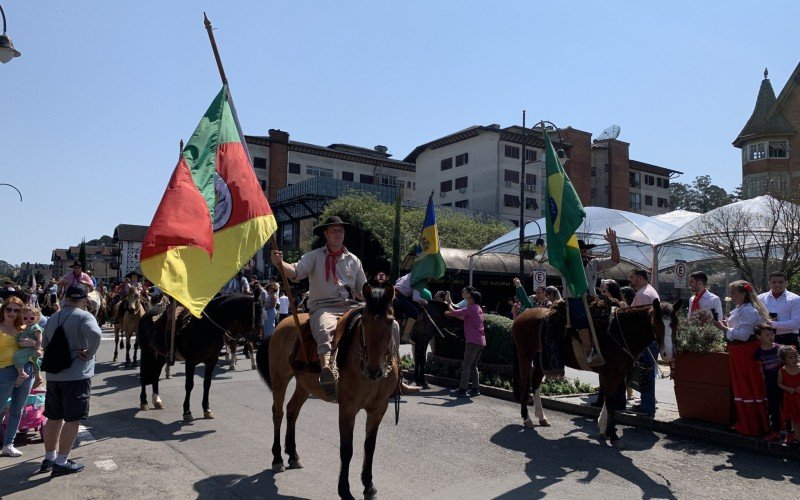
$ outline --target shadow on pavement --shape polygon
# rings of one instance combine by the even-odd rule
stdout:
[[[183,442],[199,438],[217,432],[213,429],[193,432],[181,432],[191,426],[191,422],[185,424],[179,415],[175,416],[179,419],[174,422],[164,423],[156,419],[144,418],[137,418],[138,414],[144,413],[163,412],[169,410],[152,410],[148,412],[141,412],[137,409],[131,408],[104,413],[96,416],[92,416],[90,421],[92,430],[96,430],[98,437],[125,438],[159,442],[170,441]]]
[[[302,497],[288,496],[280,494],[275,483],[274,473],[266,470],[253,476],[229,475],[212,476],[195,483],[194,488],[197,493],[197,498],[201,500],[215,500],[225,497],[242,498],[265,499],[302,499]]]
[[[40,466],[40,461],[26,461],[7,467],[0,468],[0,494],[0,498],[5,498],[15,493],[23,492],[41,485],[50,481],[51,477],[49,473],[40,474],[36,474]]]
[[[443,407],[457,407],[473,403],[470,397],[458,397],[450,396],[448,389],[432,392],[416,393],[420,400],[418,404]],[[429,402],[425,400],[437,401],[441,401],[441,403]]]
[[[497,497],[501,499],[522,498],[543,498],[547,488],[564,480],[570,475],[579,475],[578,483],[589,484],[604,470],[617,476],[642,492],[642,498],[676,498],[669,485],[656,482],[619,451],[602,441],[586,441],[585,436],[597,436],[597,422],[577,417],[573,421],[578,428],[559,439],[550,439],[540,436],[537,429],[526,429],[520,425],[508,425],[492,436],[491,442],[504,448],[524,453],[529,460],[525,467],[525,473],[531,479],[529,483]],[[625,450],[644,450],[652,448],[659,438],[652,432],[626,428],[623,439]]]
[[[800,484],[800,472],[798,472],[797,463],[793,461],[770,457],[756,456],[749,454],[728,453],[728,464],[715,466],[713,471],[731,470],[741,477],[756,480],[764,479],[776,481],[783,481],[788,478],[790,482],[796,485]]]

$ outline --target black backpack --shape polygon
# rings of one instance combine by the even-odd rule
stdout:
[[[41,365],[41,370],[48,373],[58,373],[70,367],[74,358],[71,355],[69,345],[67,341],[64,329],[63,324],[72,312],[72,310],[56,328],[50,341],[45,349]]]

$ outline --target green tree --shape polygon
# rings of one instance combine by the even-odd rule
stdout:
[[[728,193],[722,188],[711,183],[711,178],[707,175],[695,177],[695,179],[690,185],[684,183],[674,182],[670,184],[670,201],[672,209],[680,209],[704,213],[719,207],[729,204],[735,200],[733,195]],[[738,197],[741,192],[734,191]]]
[[[79,247],[79,251],[78,260],[84,270],[87,270],[86,243],[84,238],[81,243]]]

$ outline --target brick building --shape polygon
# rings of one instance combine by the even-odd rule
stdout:
[[[769,192],[786,194],[790,188],[796,193],[800,186],[800,156],[793,151],[800,151],[800,136],[796,132],[800,127],[800,91],[797,86],[800,81],[800,64],[798,64],[777,99],[766,69],[759,91],[753,113],[733,143],[734,146],[742,150],[742,193],[745,198],[760,196]]]

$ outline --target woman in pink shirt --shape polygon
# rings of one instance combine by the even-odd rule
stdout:
[[[461,370],[461,379],[459,389],[451,392],[451,394],[458,397],[475,396],[480,395],[479,384],[479,375],[477,367],[481,353],[487,344],[484,332],[484,316],[480,305],[481,295],[474,287],[465,287],[467,305],[463,308],[445,312],[445,315],[463,319],[466,344]],[[467,392],[468,381],[472,387]]]

